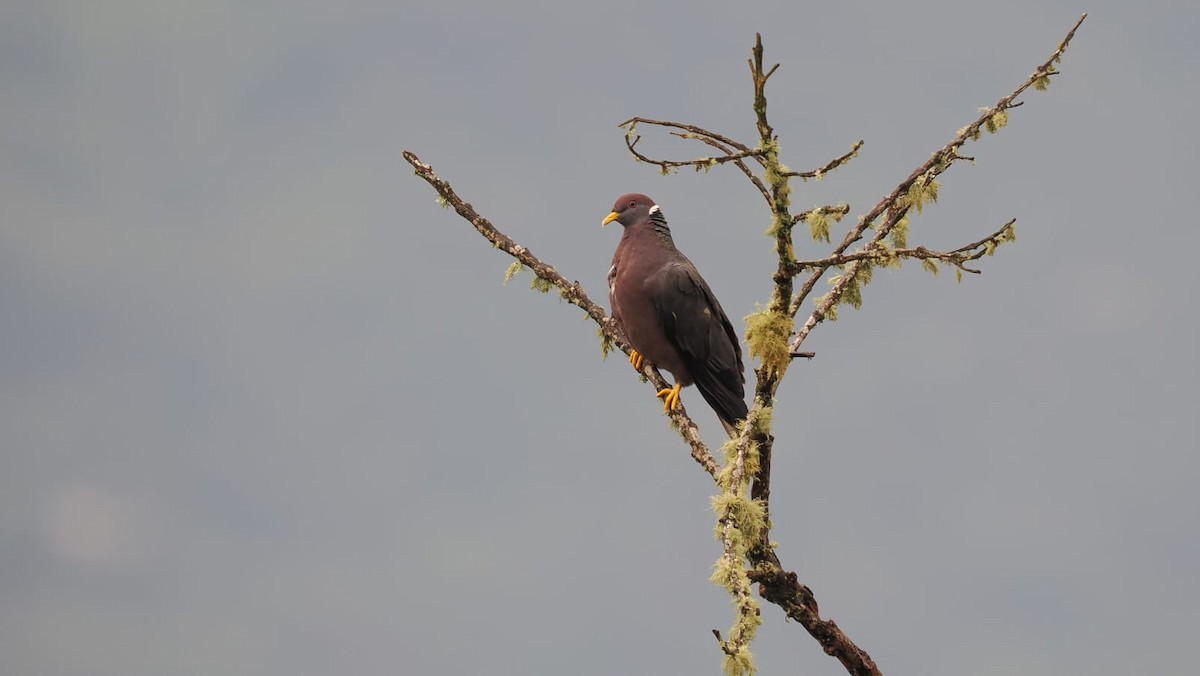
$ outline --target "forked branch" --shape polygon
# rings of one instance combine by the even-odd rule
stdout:
[[[878,675],[879,667],[831,620],[821,618],[813,592],[782,566],[769,535],[771,456],[774,439],[770,432],[770,417],[778,388],[791,358],[813,356],[798,350],[816,325],[833,316],[843,301],[856,305],[875,265],[893,266],[913,258],[935,273],[939,264],[949,265],[957,272],[980,273],[969,265],[1015,237],[1012,220],[981,239],[947,251],[906,244],[910,213],[937,199],[937,178],[958,160],[971,159],[959,153],[966,143],[1005,126],[1009,111],[1023,104],[1015,100],[1029,88],[1044,89],[1085,15],[1076,22],[1057,49],[1024,82],[955,135],[869,210],[824,257],[803,261],[795,257],[793,231],[800,222],[809,222],[814,240],[829,241],[828,218],[837,221],[849,212],[848,205],[831,205],[792,215],[790,211],[791,178],[819,178],[854,158],[863,145],[858,140],[848,152],[811,171],[793,172],[780,162],[780,145],[767,116],[766,83],[780,66],[764,67],[761,35],[757,37],[749,62],[754,93],[753,104],[758,141],[751,145],[691,124],[637,117],[624,121],[626,147],[637,160],[658,166],[664,174],[688,166],[701,171],[726,163],[738,167],[771,207],[771,233],[779,264],[771,275],[772,297],[765,308],[753,316],[748,336],[752,356],[760,357],[752,409],[738,436],[725,444],[726,466],[719,467],[684,409],[671,412],[672,422],[690,446],[692,456],[723,490],[714,500],[723,552],[714,577],[729,589],[739,613],[728,639],[713,631],[726,657],[726,671],[744,673],[754,669],[747,646],[758,621],[758,607],[748,590],[751,582],[758,584],[758,593],[803,626],[852,675]],[[599,327],[606,354],[611,345],[629,354],[630,348],[613,320],[589,298],[578,282],[570,282],[555,269],[497,229],[414,154],[405,150],[404,157],[439,196],[486,239],[535,273],[535,289],[557,287],[563,299],[583,309]],[[640,152],[637,125],[665,128],[677,137],[701,141],[718,153],[690,160],[655,159]],[[841,273],[798,331],[793,324],[798,311],[827,273],[836,267]],[[667,385],[656,369],[647,365],[642,372],[657,390]],[[749,477],[754,478],[749,501],[744,497]],[[793,282],[805,272],[809,273],[796,291]],[[769,338],[754,337],[755,330],[767,333]]]

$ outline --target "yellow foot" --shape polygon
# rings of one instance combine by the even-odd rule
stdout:
[[[667,412],[679,408],[680,404],[680,395],[681,385],[677,382],[673,388],[665,388],[659,391],[656,396],[664,399],[664,411]]]
[[[642,367],[644,359],[643,355],[631,348],[630,355],[630,363],[636,370],[640,371]]]

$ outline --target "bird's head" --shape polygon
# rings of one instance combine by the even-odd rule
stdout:
[[[643,194],[631,193],[622,196],[616,200],[610,214],[603,219],[601,226],[605,226],[614,221],[626,227],[650,218],[651,215],[660,209],[651,198]]]

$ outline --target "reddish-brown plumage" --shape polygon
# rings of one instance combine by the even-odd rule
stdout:
[[[655,365],[670,372],[681,386],[695,384],[727,429],[746,416],[742,355],[737,335],[715,296],[694,265],[675,247],[668,224],[657,205],[646,195],[632,193],[618,199],[605,223],[616,221],[623,225],[623,233],[614,255],[608,278],[613,316],[634,349]]]

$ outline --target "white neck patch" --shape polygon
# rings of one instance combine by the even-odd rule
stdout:
[[[652,214],[656,213],[660,211],[660,207],[656,204],[649,209],[649,213]]]

